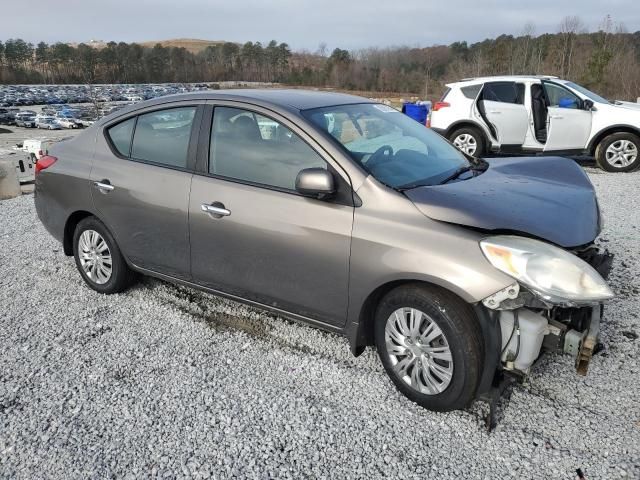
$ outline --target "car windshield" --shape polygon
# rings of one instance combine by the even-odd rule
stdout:
[[[595,93],[583,87],[572,82],[566,82],[565,85],[570,88],[584,95],[593,101],[599,103],[610,104],[611,102]]]
[[[436,185],[451,177],[454,173],[470,166],[465,156],[436,133],[391,107],[381,104],[362,104],[342,105],[302,111],[303,116],[325,131],[340,144],[350,157],[378,180],[391,187],[400,189],[421,185]]]

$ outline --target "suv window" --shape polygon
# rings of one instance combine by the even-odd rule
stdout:
[[[548,106],[553,107],[579,109],[582,102],[580,98],[567,89],[557,84],[549,82],[543,82],[544,87],[549,104]]]
[[[133,130],[135,123],[135,117],[134,117],[109,128],[108,131],[108,135],[113,145],[120,154],[127,157],[129,156]]]
[[[482,84],[478,84],[476,85],[472,85],[464,87],[460,89],[465,97],[471,99],[475,99],[477,96],[479,92],[482,87]]]
[[[138,116],[135,128],[133,142],[131,149],[131,157],[135,159],[144,160],[169,166],[186,168],[188,149],[191,131],[196,110],[196,107],[179,107],[164,110],[156,111]]]
[[[525,91],[524,84],[511,82],[491,82],[486,84],[483,90],[482,99],[485,100],[505,103],[518,104],[524,104],[524,93]]]
[[[308,168],[327,168],[326,162],[307,143],[285,126],[273,119],[247,110],[225,107],[216,107],[214,111],[209,158],[209,173],[254,183],[291,190],[295,190],[295,180],[300,170]]]

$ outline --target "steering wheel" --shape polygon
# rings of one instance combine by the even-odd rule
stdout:
[[[367,159],[366,164],[368,168],[374,167],[390,159],[393,154],[393,148],[389,145],[384,145],[379,148]]]

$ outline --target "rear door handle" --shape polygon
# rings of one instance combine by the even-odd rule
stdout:
[[[550,117],[550,118],[555,119],[562,119],[565,117],[558,115],[553,115],[551,116]]]
[[[231,211],[225,208],[223,204],[219,202],[214,202],[211,204],[201,204],[201,210],[206,213],[210,214],[214,217],[219,218],[226,216],[231,216]]]
[[[94,182],[94,186],[104,193],[107,193],[114,190],[116,188],[107,180],[103,180],[101,181],[96,181]]]
[[[489,111],[489,113],[494,114],[499,114],[503,113],[501,111],[497,111],[493,110],[494,111]]]

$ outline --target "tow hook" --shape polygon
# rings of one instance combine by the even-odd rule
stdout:
[[[592,310],[592,315],[589,329],[586,335],[580,345],[576,359],[576,370],[579,375],[586,375],[590,361],[598,346],[598,341],[600,326],[600,321],[602,314],[602,307],[594,307]]]

